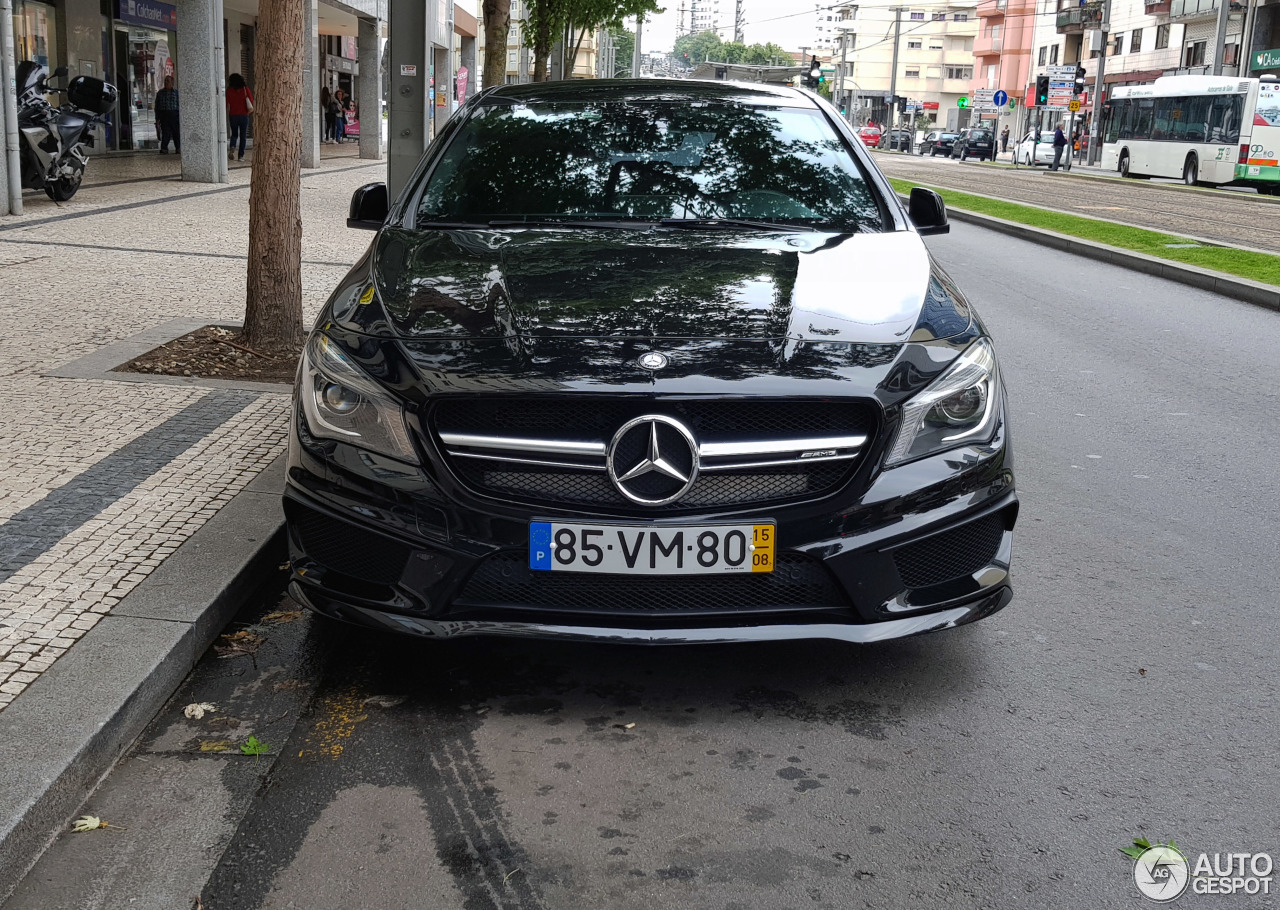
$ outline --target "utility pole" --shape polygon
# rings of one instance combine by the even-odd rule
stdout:
[[[743,30],[744,26],[743,5],[743,0],[735,0],[734,27],[734,41],[738,43],[743,43]]]
[[[839,39],[839,53],[836,77],[835,93],[834,95],[838,107],[843,102],[844,63],[845,61],[845,34],[842,30]]]
[[[891,71],[890,86],[890,114],[888,127],[890,131],[896,124],[897,116],[896,97],[896,82],[898,69],[901,22],[901,17],[905,7],[898,6],[891,8],[895,13],[894,32]],[[890,151],[894,143],[890,141]]]
[[[633,52],[632,71],[632,78],[639,78],[641,70],[641,58],[642,51],[641,46],[642,40],[643,14],[637,15],[637,24],[635,36],[635,44]]]
[[[1112,0],[1105,0],[1102,12],[1101,30],[1102,46],[1096,73],[1092,105],[1089,142],[1088,165],[1095,165],[1101,160],[1101,127],[1102,97],[1104,89],[1107,54],[1109,47],[1109,35]],[[1218,0],[1225,7],[1229,7],[1229,0]]]
[[[1218,10],[1213,69],[1213,75],[1222,75],[1223,69],[1223,58],[1225,54],[1226,35],[1230,13],[1230,2],[1226,0],[1218,0]],[[1241,41],[1244,49],[1249,46],[1247,37],[1242,35]],[[1238,51],[1237,57],[1241,56]]]

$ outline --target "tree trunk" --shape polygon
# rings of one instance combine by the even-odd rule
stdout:
[[[247,346],[267,354],[300,350],[302,339],[300,176],[299,167],[302,139],[302,86],[304,55],[304,0],[260,0],[256,52],[256,84],[261,88],[255,99],[254,156],[251,183],[246,311],[243,337]]]
[[[510,25],[510,0],[483,0],[483,15],[485,39],[485,57],[483,69],[483,88],[504,84],[506,80],[507,62],[507,37]]]
[[[588,26],[583,26],[574,45],[567,64],[564,78],[567,80],[572,78],[573,73],[576,67],[576,59],[586,34],[588,30]]]
[[[543,82],[548,81],[549,76],[548,69],[548,56],[537,54],[535,50],[535,63],[532,78],[532,82]]]

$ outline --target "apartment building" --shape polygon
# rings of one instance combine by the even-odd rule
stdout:
[[[998,131],[1007,125],[1016,134],[1029,93],[1026,87],[1035,80],[1030,77],[1036,18],[1036,0],[983,0],[978,4],[979,31],[974,44],[974,77],[971,90],[1005,91],[1010,100],[996,115],[986,118]],[[980,112],[969,116],[983,119]]]
[[[578,48],[572,71],[567,78],[596,78],[602,75],[602,67],[609,62],[599,57],[602,50],[610,51],[610,43],[604,30],[589,31],[583,36],[580,29],[569,28],[552,51],[549,69],[552,80],[562,78],[561,71],[572,55],[575,44]],[[526,34],[529,9],[527,0],[510,0],[510,24],[507,37],[506,83],[511,84],[531,82],[535,63],[531,48],[524,43],[532,38]],[[618,63],[630,67],[630,61]]]
[[[836,90],[853,123],[875,122],[883,125],[889,117],[888,100],[893,93],[923,103],[922,115],[930,122],[946,125],[958,118],[958,99],[967,95],[974,76],[974,47],[979,25],[977,13],[978,0],[956,0],[952,3],[902,7],[883,0],[836,6],[838,34],[833,59],[836,64]],[[893,65],[895,23],[898,27],[898,56],[896,72]]]

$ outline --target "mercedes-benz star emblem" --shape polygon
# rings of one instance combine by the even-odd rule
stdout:
[[[614,434],[607,451],[607,469],[610,478],[621,494],[632,502],[648,506],[666,505],[681,498],[696,481],[698,469],[698,444],[691,431],[677,420],[663,415],[646,415],[627,422]]]
[[[660,352],[651,351],[643,354],[638,358],[637,363],[643,368],[647,370],[654,371],[662,369],[668,365],[669,361],[668,357]]]

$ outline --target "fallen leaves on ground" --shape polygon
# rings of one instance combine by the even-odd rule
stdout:
[[[72,824],[72,832],[81,833],[92,831],[101,828],[114,828],[118,830],[125,830],[117,826],[112,825],[98,817],[85,815],[79,818]]]
[[[613,726],[618,729],[626,730],[630,730],[636,727],[636,723],[634,722],[623,724],[614,724]]]
[[[237,632],[222,635],[219,640],[224,644],[215,644],[214,649],[218,658],[231,658],[254,654],[265,640],[265,638],[247,630],[241,630]]]
[[[186,718],[199,720],[203,718],[205,714],[214,712],[218,709],[215,704],[204,702],[188,704],[184,709],[184,714]]]
[[[261,618],[260,622],[266,624],[280,624],[293,622],[298,619],[303,615],[303,611],[299,609],[297,610],[279,610],[273,611],[265,615]]]
[[[231,751],[235,745],[229,740],[203,740],[200,744],[200,752],[224,752]]]

